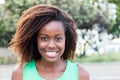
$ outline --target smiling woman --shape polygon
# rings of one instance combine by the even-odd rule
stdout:
[[[42,5],[37,5],[30,8],[26,10],[20,18],[18,22],[17,29],[15,34],[9,45],[18,55],[20,60],[20,62],[15,69],[12,74],[12,80],[58,80],[89,80],[89,76],[87,72],[81,67],[77,66],[77,64],[71,62],[75,54],[75,52],[77,36],[75,29],[75,23],[73,19],[67,14],[62,10],[57,7],[50,5],[45,5],[40,4]]]

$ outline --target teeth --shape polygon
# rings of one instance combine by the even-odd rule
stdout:
[[[47,55],[51,57],[52,57],[56,56],[56,52],[46,52]]]
[[[56,54],[56,52],[45,52],[48,54]]]

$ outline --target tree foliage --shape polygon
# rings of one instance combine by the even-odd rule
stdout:
[[[108,11],[103,9],[104,8],[100,5],[105,2],[104,1],[104,0],[102,1],[104,2],[99,2],[99,0],[6,0],[5,3],[5,4],[0,5],[1,9],[0,10],[0,30],[1,34],[0,35],[0,40],[4,40],[0,42],[4,42],[5,40],[5,43],[1,44],[0,45],[1,46],[7,46],[7,42],[8,43],[10,39],[13,35],[15,31],[16,25],[18,19],[22,14],[22,12],[32,6],[39,4],[50,4],[55,5],[63,9],[74,18],[77,24],[77,28],[82,29],[92,29],[94,25],[95,24],[99,24],[100,27],[104,27],[103,28],[108,30],[109,33],[110,31],[113,27],[114,22],[110,20],[108,15]],[[4,38],[7,35],[11,35],[7,38],[8,39]],[[2,34],[3,37],[1,37]],[[105,1],[106,3],[106,0]]]
[[[116,4],[116,9],[117,13],[116,11],[117,18],[116,19],[116,23],[113,28],[112,28],[110,32],[113,33],[114,36],[116,37],[120,37],[120,1],[118,0],[108,0],[108,2],[115,4]]]

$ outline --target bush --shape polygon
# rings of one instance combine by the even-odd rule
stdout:
[[[7,24],[8,20],[7,22],[6,19],[5,20],[2,14],[3,13],[0,13],[0,47],[7,47],[7,46],[13,35],[14,34],[14,30],[9,30],[12,28],[10,26],[13,26],[9,24],[9,25],[8,27]],[[9,29],[9,27],[10,27],[10,28]]]
[[[0,30],[1,34],[0,32],[0,47],[7,47],[9,42],[10,42],[11,39],[14,33],[15,32],[6,31],[2,30],[4,31]]]

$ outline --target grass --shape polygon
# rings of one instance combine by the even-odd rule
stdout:
[[[17,61],[18,60],[14,57],[0,57],[0,64],[15,64]]]
[[[89,62],[89,63],[94,62],[119,62],[120,60],[120,53],[118,52],[119,53],[112,52],[114,53],[110,52],[112,53],[104,53],[99,55],[97,54],[93,54],[88,56],[80,57],[76,56],[74,59],[74,62],[82,63]]]
[[[74,59],[74,62],[82,63],[86,63],[99,62],[120,62],[120,52],[116,53],[112,52],[114,53],[106,53],[98,55],[99,54],[93,54],[88,56],[80,57],[76,56]],[[0,64],[13,64],[17,62],[17,59],[14,57],[0,57]]]

